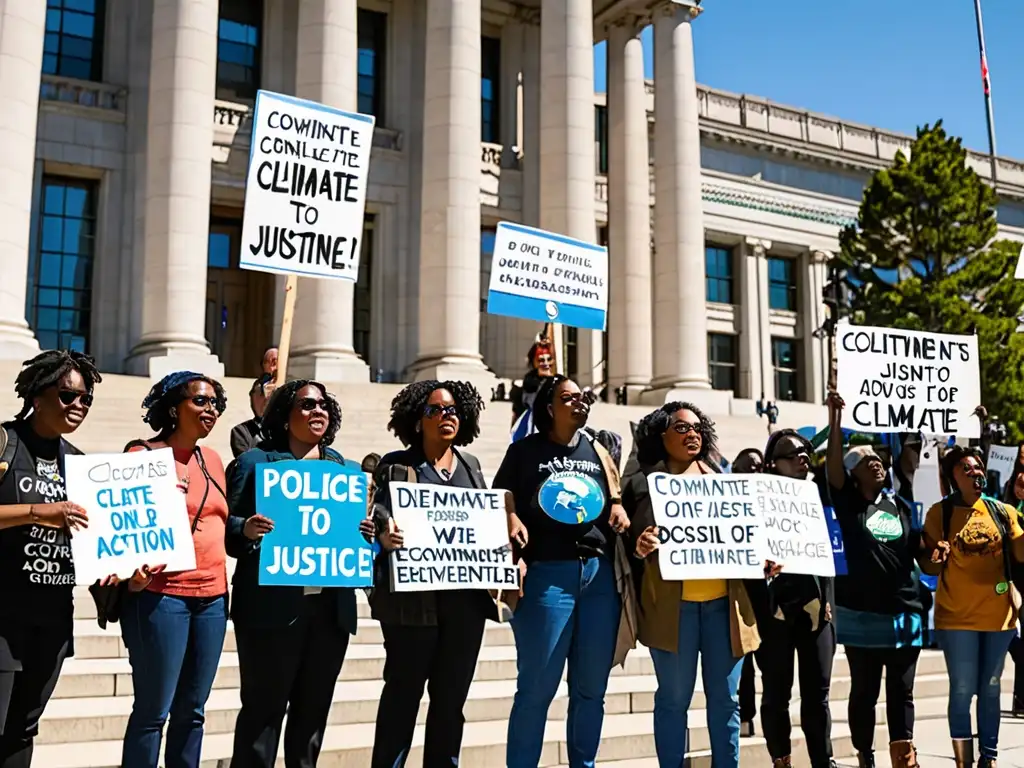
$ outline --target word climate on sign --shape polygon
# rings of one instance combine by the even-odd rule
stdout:
[[[396,482],[390,485],[392,514],[404,537],[404,547],[393,551],[390,556],[393,591],[406,592],[479,588],[505,590],[519,588],[519,570],[513,562],[509,543],[504,491],[455,488],[434,485]]]
[[[838,390],[845,400],[852,427],[858,431],[876,433],[899,432],[919,432],[935,435],[980,436],[980,421],[972,415],[981,402],[981,394],[977,337],[964,336],[842,324],[837,333]]]
[[[663,578],[671,580],[739,578],[763,578],[762,521],[752,498],[752,476],[736,475],[672,475],[654,472],[647,478],[660,542],[658,565]]]
[[[487,312],[494,314],[597,330],[605,330],[608,299],[608,254],[604,247],[520,225],[501,222],[497,228],[491,266]]]
[[[366,516],[368,487],[366,474],[354,463],[341,464],[330,461],[280,461],[257,466],[257,512],[274,521],[274,530],[264,536],[260,546],[259,583],[263,585],[317,587],[365,587],[373,584],[373,549],[359,531],[359,523]]]
[[[127,577],[143,565],[165,565],[168,573],[195,569],[195,554],[185,496],[177,487],[178,479],[171,448],[118,454],[70,455],[66,457],[66,478],[68,499],[86,508],[89,518],[89,527],[76,532],[71,540],[77,581],[81,586],[112,575]]]
[[[353,280],[357,279],[363,227],[367,177],[375,120],[373,116],[341,111],[318,103],[260,90],[257,95],[253,118],[250,164],[247,177],[240,266],[259,271]]]

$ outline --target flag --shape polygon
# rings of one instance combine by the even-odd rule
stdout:
[[[515,442],[531,434],[536,431],[533,423],[532,414],[532,409],[527,408],[516,421],[511,428],[510,437],[510,442]]]

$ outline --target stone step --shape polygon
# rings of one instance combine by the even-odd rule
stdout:
[[[68,698],[54,699],[47,708],[37,743],[44,744],[114,740],[123,736],[132,706],[132,696],[124,695],[74,699]],[[383,682],[379,680],[340,681],[335,689],[329,725],[374,724]],[[653,675],[611,676],[605,702],[606,714],[652,713],[657,682]],[[471,688],[465,711],[467,722],[508,719],[516,687],[514,680],[476,681]],[[211,694],[206,707],[206,734],[233,733],[240,702],[238,688],[219,688]],[[918,675],[915,685],[915,697],[919,699],[942,697],[948,693],[948,678],[945,674]],[[851,683],[850,678],[832,678],[831,699],[844,716]],[[563,681],[549,711],[549,720],[565,720],[567,707],[567,688]],[[690,706],[691,710],[704,710],[707,704],[699,683]],[[428,700],[426,694],[420,707],[418,723],[425,723]],[[884,688],[879,705],[880,720],[884,721]],[[1007,685],[1012,686],[1012,672],[1005,677]],[[798,706],[794,713],[794,722],[799,722]]]

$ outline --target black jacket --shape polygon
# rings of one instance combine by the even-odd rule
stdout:
[[[389,553],[382,550],[375,562],[374,588],[370,594],[372,617],[383,623],[410,626],[437,626],[436,592],[391,592]],[[417,469],[426,467],[427,461],[419,449],[407,449],[390,453],[381,459],[374,476],[373,517],[378,536],[386,530],[391,517],[390,482],[417,482]],[[470,454],[456,450],[456,457],[468,471],[473,488],[484,490],[487,486],[478,460]],[[487,618],[497,619],[497,608],[486,589],[470,590],[474,595],[474,603]]]
[[[227,554],[237,559],[237,566],[232,580],[233,588],[230,616],[236,625],[251,627],[278,627],[293,624],[301,615],[305,607],[304,595],[302,587],[270,586],[259,586],[260,542],[247,539],[243,532],[246,520],[256,513],[256,469],[259,464],[277,461],[290,461],[296,459],[291,453],[269,450],[266,445],[244,452],[228,469],[228,494],[229,516],[227,523],[225,543]],[[338,624],[351,635],[357,631],[357,616],[355,591],[348,588],[324,588],[323,593],[333,593],[337,601]],[[345,461],[335,450],[327,449],[326,459],[340,463]]]
[[[242,454],[249,450],[256,448],[262,439],[260,428],[260,420],[255,417],[233,427],[230,434],[230,446],[234,457],[237,458]]]

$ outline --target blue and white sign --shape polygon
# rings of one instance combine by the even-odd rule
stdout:
[[[592,522],[600,516],[606,505],[605,495],[599,484],[590,476],[581,472],[567,471],[554,473],[544,480],[538,492],[538,504],[547,515],[558,522],[573,525]]]
[[[373,584],[373,549],[359,531],[359,523],[367,514],[367,475],[354,463],[339,464],[329,461],[283,461],[257,466],[256,507],[258,513],[274,520],[274,530],[264,536],[261,545],[259,581],[260,585],[318,587],[365,587]]]
[[[250,160],[246,184],[240,267],[250,270],[357,281],[362,239],[367,179],[375,120],[374,116],[346,112],[315,102],[259,90],[253,113]]]
[[[608,255],[605,247],[521,225],[501,221],[497,228],[491,266],[487,311],[492,314],[503,315],[544,322],[552,322],[580,328],[605,331],[608,300]]]

